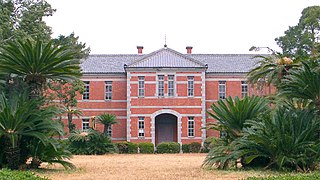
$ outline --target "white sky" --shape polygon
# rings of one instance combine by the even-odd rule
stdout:
[[[296,25],[301,15],[301,11],[306,7],[314,5],[320,5],[320,0],[89,0],[47,0],[57,11],[52,17],[46,18],[47,24],[53,28],[54,36],[56,38],[59,34],[68,35],[73,32],[80,37],[80,41],[84,42],[91,47],[91,54],[133,54],[137,53],[136,45],[140,45],[145,47],[143,53],[149,53],[163,47],[165,34],[167,35],[167,46],[182,53],[186,53],[185,46],[193,46],[193,53],[225,54],[246,53],[253,53],[247,50],[252,46],[268,46],[273,49],[280,50],[274,40],[277,37],[281,36],[288,27]]]

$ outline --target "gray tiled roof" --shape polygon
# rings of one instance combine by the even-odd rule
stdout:
[[[171,64],[167,58],[166,60],[167,65],[178,65],[182,67],[188,67],[193,64],[195,66],[202,66],[207,63],[208,67],[207,72],[210,73],[245,73],[252,69],[258,61],[258,59],[252,58],[256,55],[252,54],[182,54],[178,53],[175,60],[179,61]],[[83,73],[88,74],[111,73],[125,73],[124,66],[126,64],[133,67],[152,65],[155,65],[151,63],[157,63],[152,55],[157,55],[157,53],[163,49],[161,49],[152,53],[143,55],[133,54],[120,54],[98,55],[90,55],[87,59],[82,61],[81,66]],[[160,53],[158,57],[168,57],[167,51],[161,51],[167,53]],[[191,64],[182,64],[187,62]],[[147,60],[153,60],[148,62]],[[171,50],[175,52],[177,51]]]
[[[256,64],[260,59],[256,58],[253,58],[257,55],[255,54],[191,54],[190,56],[195,59],[196,59],[201,62],[208,65],[207,73],[246,73],[250,71]]]

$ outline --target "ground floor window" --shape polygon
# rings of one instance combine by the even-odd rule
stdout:
[[[82,131],[88,130],[89,128],[89,119],[82,119]]]
[[[107,136],[112,137],[112,126],[108,126],[107,132]]]
[[[144,137],[145,135],[145,131],[144,130],[145,126],[145,122],[144,119],[146,118],[142,117],[139,117],[138,120],[138,137]]]
[[[188,137],[194,137],[194,117],[188,117]]]

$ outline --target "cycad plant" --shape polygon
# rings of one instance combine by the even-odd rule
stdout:
[[[74,51],[72,51],[66,46],[54,46],[52,40],[47,43],[40,41],[35,42],[31,40],[27,40],[25,41],[11,42],[0,50],[0,70],[2,74],[15,75],[22,77],[27,84],[31,87],[30,97],[37,97],[42,94],[43,88],[49,79],[70,81],[79,78],[81,74],[80,69],[80,60],[74,58],[75,56]]]
[[[288,74],[289,70],[297,66],[296,59],[294,62],[291,58],[283,57],[279,54],[272,54],[274,55],[266,56],[258,56],[254,57],[257,58],[262,59],[258,62],[257,67],[256,67],[251,70],[248,74],[248,79],[251,84],[255,84],[260,85],[260,84],[273,85],[276,87],[280,84],[282,79]]]
[[[208,125],[208,129],[212,129],[225,132],[226,134],[226,138],[231,141],[237,138],[242,136],[242,131],[245,126],[246,120],[255,118],[261,114],[265,112],[270,110],[269,105],[269,101],[263,97],[253,96],[247,96],[242,99],[236,96],[235,98],[229,97],[224,100],[220,100],[215,104],[211,104],[211,110],[206,112],[218,122]]]
[[[297,109],[287,106],[282,106],[275,111],[269,118],[265,118],[260,121],[256,121],[250,120],[245,123],[250,127],[244,129],[244,134],[243,138],[239,138],[234,145],[232,155],[238,157],[245,157],[243,162],[247,164],[250,163],[256,159],[264,159],[266,162],[266,168],[283,169],[302,171],[306,172],[307,171],[314,170],[317,164],[320,160],[320,144],[316,132],[320,124],[319,118],[316,114],[314,110],[306,110]]]
[[[217,122],[209,125],[208,128],[224,132],[226,133],[226,136],[216,142],[214,147],[212,147],[203,164],[203,166],[209,166],[216,165],[220,168],[224,169],[228,167],[232,162],[236,162],[239,157],[232,154],[234,147],[234,141],[243,136],[243,129],[248,126],[246,123],[248,120],[257,118],[258,116],[263,115],[270,110],[269,105],[269,101],[263,97],[253,96],[248,96],[241,99],[237,97],[233,98],[229,97],[225,100],[220,100],[215,104],[211,105],[212,112],[208,111],[208,114],[212,117],[217,120]]]
[[[296,98],[308,101],[312,101],[313,106],[314,104],[318,111],[320,111],[320,73],[319,66],[320,68],[319,62],[315,61],[317,62],[302,62],[303,66],[287,75],[285,80],[283,80],[282,84],[280,87],[280,95],[282,95],[289,98]]]
[[[104,129],[103,131],[105,136],[108,136],[108,129],[112,127],[111,126],[112,124],[116,124],[117,123],[116,116],[112,114],[104,113],[100,115],[97,118],[100,123],[104,125]]]
[[[46,144],[50,142],[49,132],[53,132],[62,134],[63,130],[59,124],[52,120],[55,113],[52,108],[39,108],[39,104],[42,104],[41,100],[35,99],[30,100],[27,93],[22,94],[16,94],[7,98],[4,94],[0,94],[0,139],[4,137],[5,145],[5,151],[4,155],[8,163],[8,167],[12,169],[17,169],[20,164],[24,162],[27,159],[21,159],[19,157],[28,158],[28,155],[24,156],[21,156],[20,151],[23,150],[24,152],[29,148],[31,140],[32,140]],[[25,144],[21,146],[22,143],[26,143],[25,140],[28,140],[28,145]]]

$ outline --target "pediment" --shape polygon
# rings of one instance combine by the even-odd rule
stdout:
[[[127,68],[206,68],[205,64],[202,63],[192,58],[187,55],[182,54],[176,51],[169,48],[163,48],[159,50],[154,52],[153,52],[148,55],[143,57],[143,58],[133,62],[134,63],[128,64]]]

